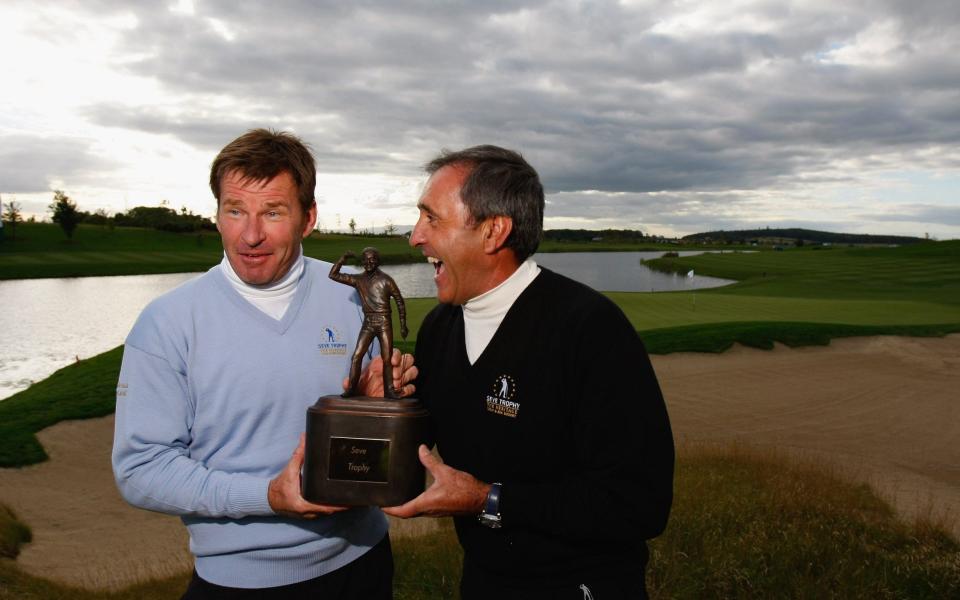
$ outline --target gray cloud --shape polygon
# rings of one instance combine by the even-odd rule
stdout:
[[[917,223],[934,223],[955,226],[960,226],[960,207],[923,204],[908,204],[898,206],[896,212],[888,213],[871,213],[862,215],[863,220],[878,221],[910,222]]]
[[[322,170],[411,175],[440,148],[492,142],[520,149],[540,171],[550,192],[602,191],[635,193],[606,204],[591,196],[591,213],[643,219],[657,215],[675,224],[688,218],[665,203],[650,202],[642,192],[688,192],[787,188],[800,182],[857,180],[864,171],[893,164],[904,170],[957,169],[957,153],[925,150],[960,146],[960,5],[956,2],[806,2],[791,6],[762,2],[722,16],[722,22],[692,23],[690,34],[668,25],[686,9],[669,2],[651,1],[632,8],[621,2],[365,2],[198,3],[195,16],[172,13],[165,4],[99,0],[75,5],[97,17],[133,12],[140,25],[127,33],[118,50],[127,71],[157,81],[178,100],[168,106],[122,106],[108,102],[87,107],[82,115],[94,123],[172,136],[211,152],[253,125],[292,128],[314,145]],[[868,63],[832,61],[857,39],[879,38]],[[560,203],[561,216],[584,215],[581,205]],[[740,210],[730,195],[717,194],[716,206]]]
[[[75,182],[91,182],[97,178],[96,172],[113,167],[112,162],[91,152],[93,141],[84,139],[18,134],[3,135],[3,142],[0,146],[0,193],[33,193],[49,191],[55,180],[67,180]]]

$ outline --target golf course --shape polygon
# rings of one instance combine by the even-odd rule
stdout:
[[[651,543],[650,589],[655,598],[800,597],[876,598],[960,598],[960,452],[956,448],[960,410],[954,397],[960,374],[960,240],[892,247],[810,246],[780,250],[757,248],[647,261],[648,267],[668,272],[700,274],[736,280],[731,286],[693,292],[607,293],[626,315],[650,351],[671,416],[678,452],[674,510],[666,534]],[[122,347],[64,368],[0,404],[0,598],[171,598],[182,592],[190,567],[185,534],[177,519],[125,507],[114,489],[108,461],[115,390]],[[0,279],[204,271],[223,254],[216,233],[175,234],[161,231],[82,226],[70,244],[53,225],[20,224],[17,241],[0,243]],[[453,598],[459,574],[459,549],[448,521],[418,529],[415,522],[394,523],[397,598]],[[303,242],[306,255],[330,260],[348,248],[377,245],[387,263],[423,260],[402,238],[313,234]],[[412,298],[407,303],[412,339],[434,299]],[[638,250],[583,243],[543,250]],[[415,352],[413,341],[400,346]]]

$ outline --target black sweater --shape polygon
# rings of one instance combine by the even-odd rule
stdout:
[[[504,528],[495,531],[479,524],[474,516],[454,519],[467,564],[490,577],[521,585],[621,576],[628,570],[641,575],[648,559],[645,540],[659,535],[665,527],[672,499],[674,447],[665,405],[648,356],[631,324],[615,304],[590,288],[544,269],[517,299],[481,356],[471,366],[466,355],[462,308],[440,304],[425,318],[417,340],[418,394],[431,413],[438,449],[445,462],[486,482],[503,482],[500,506]]]

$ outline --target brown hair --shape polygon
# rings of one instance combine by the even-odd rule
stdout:
[[[210,186],[219,206],[222,179],[231,171],[238,171],[246,181],[267,181],[286,171],[290,174],[296,186],[300,203],[305,215],[315,203],[316,167],[314,158],[307,144],[291,133],[258,128],[249,131],[231,142],[221,150],[211,165]]]

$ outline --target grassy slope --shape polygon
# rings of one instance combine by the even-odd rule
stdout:
[[[23,223],[17,226],[17,240],[6,239],[0,245],[0,279],[146,274],[202,271],[217,263],[223,254],[217,232],[179,234],[149,229],[119,227],[111,229],[104,226],[80,225],[71,240],[67,240],[58,226],[42,223]],[[332,262],[348,249],[357,253],[367,246],[377,246],[385,265],[423,261],[420,251],[410,247],[405,237],[331,235],[314,233],[304,241],[304,254]],[[547,242],[541,251],[550,252],[639,250],[638,245],[606,243],[565,243]]]
[[[33,433],[63,420],[97,417],[113,413],[115,408],[115,391],[118,378],[122,347],[110,351],[58,370],[49,377],[0,402],[0,467],[22,466],[43,461],[48,457]]]
[[[149,229],[82,225],[76,230],[73,240],[66,240],[59,228],[51,224],[36,223],[18,225],[17,241],[5,240],[0,246],[0,279],[145,274],[203,271],[220,261],[222,249],[218,233],[214,232],[179,234]],[[372,245],[379,248],[385,263],[409,262],[422,259],[419,252],[410,248],[405,239],[367,236],[337,236],[314,233],[304,241],[305,255],[332,261],[348,249],[358,252],[364,247]]]
[[[729,449],[686,449],[678,455],[673,513],[665,534],[652,542],[648,584],[653,598],[793,597],[798,598],[960,598],[960,545],[931,522],[902,523],[896,519],[890,507],[874,495],[868,486],[848,483],[822,464],[802,464],[779,455],[733,447]],[[439,532],[422,537],[393,540],[396,565],[394,588],[397,600],[455,598],[462,554],[448,521]],[[144,584],[114,593],[90,592],[58,585],[20,572],[13,561],[0,559],[0,600],[17,598],[94,600],[161,599],[177,597],[186,585],[187,575]],[[3,528],[3,514],[0,510],[0,532]]]
[[[859,248],[803,249],[734,254],[730,253],[648,261],[647,265],[667,271],[685,273],[693,268],[696,273],[739,280],[735,285],[696,292],[652,294],[609,294],[623,309],[655,353],[685,350],[722,351],[735,341],[769,348],[774,340],[792,345],[824,343],[832,337],[881,334],[936,335],[960,331],[960,240],[890,248]]]

